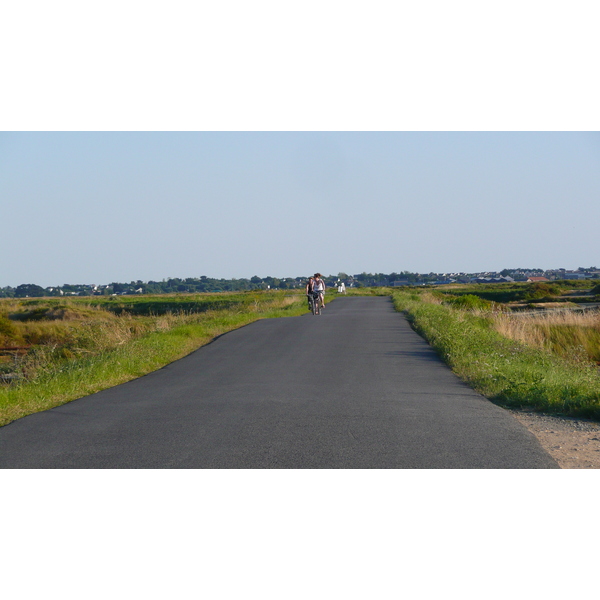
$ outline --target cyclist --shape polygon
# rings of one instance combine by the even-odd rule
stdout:
[[[305,289],[307,298],[308,300],[308,306],[309,310],[311,309],[310,298],[311,295],[313,295],[313,291],[314,277],[310,276],[307,281]]]
[[[318,294],[318,298],[320,301],[322,309],[325,307],[324,303],[325,283],[321,277],[322,277],[320,273],[315,273],[314,277],[312,290],[314,294]]]

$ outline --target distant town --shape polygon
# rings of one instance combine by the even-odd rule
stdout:
[[[89,296],[107,296],[153,294],[242,291],[303,288],[307,277],[283,278],[254,276],[248,279],[218,279],[202,276],[195,278],[170,278],[159,281],[133,281],[129,283],[114,282],[106,285],[86,284],[66,284],[44,288],[35,284],[22,284],[14,288],[9,286],[0,288],[0,297],[6,297]],[[432,285],[441,285],[455,283],[483,283],[538,282],[560,280],[588,280],[600,279],[600,271],[597,267],[581,268],[576,270],[556,269],[549,270],[535,269],[505,269],[499,272],[459,273],[432,273],[424,274],[405,271],[387,274],[379,273],[365,273],[350,275],[342,272],[324,277],[327,286],[331,287],[343,282],[346,287],[386,287]]]

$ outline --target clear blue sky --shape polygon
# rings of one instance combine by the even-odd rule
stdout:
[[[0,241],[0,285],[90,283],[201,276],[235,278],[256,276],[299,276],[318,270],[326,274],[403,271],[431,272],[497,270],[508,267],[573,268],[600,264],[596,229],[600,219],[600,133],[472,133],[318,132],[98,133],[8,132],[0,135],[0,205],[5,223]]]

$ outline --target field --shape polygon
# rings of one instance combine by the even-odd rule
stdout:
[[[221,334],[263,318],[298,315],[307,311],[304,295],[280,291],[238,293],[146,296],[142,297],[6,299],[0,301],[0,425],[34,412],[47,409],[146,374],[188,354]]]
[[[532,305],[543,303],[575,303],[600,302],[600,286],[598,281],[590,280],[559,280],[550,282],[525,283],[469,284],[452,284],[438,287],[441,293],[460,296],[467,295],[474,295],[489,301],[505,304],[509,306]]]

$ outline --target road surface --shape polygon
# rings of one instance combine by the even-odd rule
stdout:
[[[322,315],[262,320],[222,336],[192,354],[146,376],[44,412],[31,415],[0,428],[0,468],[420,468],[558,468],[556,464],[522,424],[460,381],[385,297],[343,297],[327,305]]]

